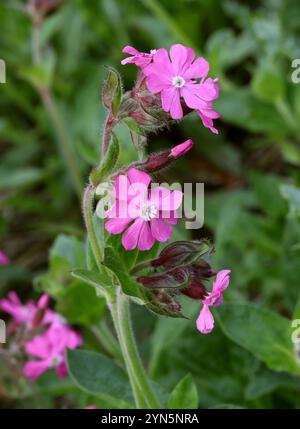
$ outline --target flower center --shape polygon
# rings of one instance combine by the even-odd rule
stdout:
[[[141,212],[141,218],[145,220],[145,221],[149,221],[157,216],[158,211],[156,206],[152,204],[148,205],[146,205],[142,207]]]
[[[185,79],[183,77],[179,76],[175,76],[174,78],[173,76],[172,83],[175,87],[180,88],[184,86],[185,84]]]
[[[55,368],[57,366],[61,363],[63,359],[62,356],[58,355],[54,357],[53,357],[51,361],[51,367]]]

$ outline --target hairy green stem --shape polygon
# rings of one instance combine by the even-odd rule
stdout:
[[[108,113],[104,126],[102,140],[102,158],[103,158],[108,148],[110,143],[111,133],[114,127],[117,123],[117,119],[115,118],[111,112]]]
[[[93,185],[89,184],[86,189],[84,193],[83,200],[83,213],[86,227],[93,254],[99,271],[102,271],[102,263],[101,265],[102,257],[102,251],[100,248],[97,238],[96,232],[94,227],[93,218],[93,212],[94,194],[95,190]]]
[[[131,323],[129,303],[129,299],[120,289],[117,291],[116,302],[112,303],[109,305],[117,332],[125,363],[133,388],[136,401],[138,407],[154,408],[155,409],[160,408],[160,405],[156,397],[144,368],[139,354],[132,329]],[[141,403],[141,395],[144,403]]]

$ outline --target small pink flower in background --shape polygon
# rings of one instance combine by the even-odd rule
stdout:
[[[25,350],[27,354],[37,357],[40,360],[32,360],[25,363],[23,370],[24,375],[32,382],[42,375],[46,371],[51,368],[55,368],[57,375],[61,378],[67,377],[67,370],[65,353],[67,349],[73,349],[80,346],[82,343],[82,337],[76,332],[66,325],[59,325],[57,324],[52,326],[43,334],[35,337],[30,341],[25,344]]]
[[[230,278],[229,278],[231,270],[221,270],[217,275],[216,279],[213,285],[211,293],[203,301],[203,306],[197,319],[196,324],[197,328],[201,333],[206,334],[211,332],[214,326],[214,319],[209,307],[211,306],[216,307],[222,303],[223,299],[222,293],[228,288]]]
[[[175,146],[176,147],[171,148],[171,152],[169,156],[174,157],[172,158],[176,159],[184,155],[191,149],[193,145],[193,141],[190,139],[189,139],[184,142],[180,144]]]
[[[143,68],[149,64],[150,64],[156,51],[155,49],[151,50],[150,53],[143,53],[138,51],[138,50],[131,46],[127,46],[123,48],[122,52],[131,55],[131,57],[128,57],[122,60],[121,63],[123,65],[130,63],[134,63],[137,67]]]
[[[179,191],[172,191],[163,187],[159,187],[149,190],[149,186],[151,182],[151,176],[146,173],[136,169],[132,168],[127,172],[127,176],[123,175],[119,175],[116,179],[115,184],[115,190],[116,200],[113,206],[106,212],[106,216],[109,220],[105,223],[105,229],[112,234],[119,234],[125,231],[122,237],[122,244],[126,250],[132,250],[136,248],[140,250],[148,250],[154,245],[155,241],[163,242],[168,240],[172,234],[172,228],[170,224],[177,224],[176,210],[181,206],[183,194]]]
[[[6,299],[0,299],[0,309],[5,312],[11,315],[14,321],[17,325],[22,324],[30,324],[32,321],[36,312],[36,306],[33,301],[29,301],[27,304],[23,305],[15,291],[11,291]]]
[[[89,405],[83,408],[86,409],[97,409],[96,405],[92,404],[90,405]]]
[[[160,93],[163,111],[170,112],[172,119],[181,119],[183,116],[183,110],[181,102],[181,97],[189,108],[197,111],[205,126],[208,126],[215,132],[208,119],[212,119],[218,114],[212,111],[211,102],[217,98],[219,94],[219,88],[215,80],[206,77],[209,71],[209,64],[204,58],[200,57],[195,60],[195,54],[193,50],[180,44],[177,44],[170,47],[170,58],[166,49],[162,48],[157,50],[153,57],[153,62],[143,68],[143,72],[146,76],[146,84],[149,90],[155,94]]]
[[[11,262],[10,261],[8,257],[4,252],[0,250],[0,267],[1,265],[5,266],[3,265],[7,265]]]

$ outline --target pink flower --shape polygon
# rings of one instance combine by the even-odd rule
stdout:
[[[186,105],[191,109],[195,109],[201,113],[201,119],[206,118],[206,110],[211,110],[211,102],[217,98],[219,93],[219,89],[216,81],[210,78],[206,79],[209,69],[209,64],[204,58],[200,57],[194,61],[195,55],[193,50],[180,44],[177,44],[170,47],[170,58],[165,48],[157,50],[153,57],[153,62],[144,68],[143,72],[146,76],[146,85],[151,92],[161,94],[162,107],[164,111],[169,112],[173,119],[181,119],[183,116],[183,111],[181,103],[181,98],[183,98]]]
[[[33,301],[30,301],[25,305],[22,304],[16,292],[13,291],[8,294],[8,298],[0,300],[0,309],[5,312],[11,315],[14,320],[15,324],[30,324],[33,319],[37,309]]]
[[[45,325],[49,324],[58,323],[63,323],[63,318],[59,315],[51,310],[47,308],[49,302],[49,298],[48,294],[43,294],[40,298],[37,303],[33,302],[32,300],[25,304],[22,304],[16,292],[11,291],[6,299],[0,300],[0,309],[5,312],[11,315],[13,319],[13,322],[17,325],[25,325],[29,328],[37,327],[41,324]]]
[[[148,174],[136,169],[132,168],[127,172],[127,176],[123,175],[119,175],[116,179],[115,184],[115,195],[116,199],[114,204],[106,213],[106,217],[110,219],[105,223],[105,229],[112,234],[120,234],[126,229],[122,238],[122,244],[126,250],[131,250],[137,248],[140,250],[148,250],[152,247],[156,240],[160,242],[168,241],[172,234],[172,229],[170,224],[177,224],[176,211],[181,204],[183,193],[176,190],[172,192],[168,189],[163,187],[159,187],[149,190],[151,178]]]
[[[122,60],[121,63],[123,65],[130,63],[134,63],[137,67],[143,68],[149,64],[151,63],[153,57],[156,52],[155,48],[149,52],[151,53],[144,53],[140,52],[133,47],[131,46],[127,46],[123,48],[122,52],[128,54],[133,55],[130,57],[128,57]]]
[[[171,149],[171,152],[169,156],[174,158],[175,159],[176,159],[184,155],[191,149],[193,145],[193,141],[190,139],[189,139],[184,142],[178,145],[177,145]]]
[[[214,319],[209,307],[211,306],[216,307],[222,303],[223,299],[222,294],[229,284],[229,278],[231,270],[222,270],[218,273],[211,292],[203,301],[203,306],[197,319],[196,324],[197,328],[201,333],[205,334],[211,332],[214,326]]]
[[[59,325],[57,324],[52,326],[42,335],[37,336],[25,344],[25,350],[28,354],[39,358],[39,360],[33,360],[26,362],[23,368],[23,373],[30,381],[34,381],[50,368],[55,368],[57,374],[60,378],[64,378],[67,374],[67,370],[65,354],[66,349],[74,349],[82,344],[82,337],[66,325]]]
[[[10,261],[8,257],[4,252],[0,250],[0,266],[3,265],[7,265],[11,262]]]

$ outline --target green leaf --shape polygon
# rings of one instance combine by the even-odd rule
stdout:
[[[128,267],[124,263],[122,259],[115,248],[108,246],[105,248],[105,252],[104,265],[107,267],[115,274],[119,281],[123,292],[127,295],[133,297],[138,304],[145,304],[145,299],[146,293],[139,284],[132,278],[128,272]]]
[[[103,355],[92,351],[84,350],[68,350],[67,357],[68,366],[70,374],[75,383],[83,390],[88,393],[101,397],[105,399],[113,400],[117,408],[132,408],[133,399],[128,378],[124,370],[110,359]]]
[[[132,118],[131,117],[127,117],[122,120],[126,125],[129,129],[131,131],[132,131],[137,134],[141,136],[145,136],[145,133],[142,127],[140,127],[138,123]]]
[[[73,277],[77,278],[95,288],[97,292],[99,292],[101,295],[106,296],[109,291],[112,287],[112,280],[109,276],[104,273],[94,272],[86,270],[73,270],[71,273]]]
[[[267,366],[276,371],[286,371],[295,374],[300,375],[300,365],[296,358],[291,337],[291,325],[289,320],[271,311],[259,308],[250,304],[223,304],[218,311],[221,326],[224,332],[230,339],[248,350],[255,356],[267,364]]]
[[[112,137],[107,151],[103,159],[98,167],[92,171],[91,176],[91,180],[96,187],[100,182],[104,180],[113,172],[114,168],[117,163],[119,155],[119,143],[117,138],[113,132]]]
[[[266,101],[273,102],[284,97],[285,89],[284,85],[284,81],[282,77],[278,71],[278,66],[272,65],[263,66],[258,69],[254,75],[254,78],[252,82],[252,88],[254,93],[260,98]]]
[[[280,190],[282,196],[287,199],[289,207],[290,213],[293,216],[299,216],[300,212],[300,189],[294,186],[290,185],[281,185]]]
[[[114,116],[116,116],[118,112],[122,95],[122,88],[121,79],[119,74],[116,70],[111,67],[108,67],[108,75],[105,81],[103,86],[102,99],[104,106],[113,112]]]
[[[187,374],[175,387],[171,393],[168,402],[168,409],[194,409],[198,408],[198,394],[196,386],[191,375]]]
[[[95,289],[90,288],[90,286],[84,282],[80,281],[74,281],[65,289],[63,294],[58,301],[57,306],[57,311],[62,314],[71,324],[79,324],[89,326],[97,325],[100,321],[104,313],[106,307],[105,300],[102,298],[97,297]]]

